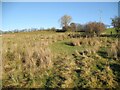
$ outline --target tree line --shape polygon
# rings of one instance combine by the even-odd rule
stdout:
[[[62,29],[62,31],[71,31],[69,30],[74,31],[82,31],[86,33],[87,34],[96,34],[97,36],[101,34],[100,33],[106,29],[106,27],[104,23],[102,22],[89,22],[84,25],[78,24],[74,22],[70,22],[72,21],[72,17],[68,15],[65,15],[61,17],[60,20],[59,19]],[[115,16],[117,17],[111,18],[112,22],[112,24],[111,22],[112,26],[114,26],[115,29],[117,33],[120,32],[120,17],[119,17]]]
[[[42,28],[38,29],[39,28],[24,29],[21,30],[17,29],[10,31],[0,31],[3,33],[12,33],[25,32],[40,31],[44,30],[49,31],[64,32],[68,31],[77,32],[85,32],[87,34],[92,35],[94,34],[98,36],[102,33],[101,32],[105,30],[106,28],[105,24],[102,22],[89,22],[83,25],[78,23],[72,22],[72,17],[68,15],[65,15],[63,16],[59,19],[60,25],[62,28],[63,29],[57,29],[54,27],[46,29]],[[112,22],[111,20],[111,24],[115,29],[118,34],[120,31],[120,17],[119,17],[115,16],[117,17],[111,18]]]

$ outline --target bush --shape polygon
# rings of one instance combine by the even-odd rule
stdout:
[[[89,23],[85,25],[85,31],[88,36],[92,36],[95,35],[99,36],[102,31],[105,30],[105,25],[103,23],[99,22],[89,22]]]
[[[71,31],[76,31],[77,29],[76,24],[75,23],[71,23],[70,25]]]
[[[116,17],[112,18],[112,24],[114,27],[117,33],[119,33],[120,31],[120,17]]]

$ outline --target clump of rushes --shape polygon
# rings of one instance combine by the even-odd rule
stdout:
[[[73,40],[72,42],[73,46],[80,46],[80,44],[79,40]]]
[[[36,61],[36,65],[39,67],[44,68],[50,68],[52,65],[52,61],[51,60],[52,56],[50,50],[51,49],[45,48],[39,48],[39,50],[35,49],[32,56],[34,62],[35,61]]]
[[[117,82],[115,80],[115,76],[112,71],[112,69],[111,69],[107,60],[102,58],[99,58],[95,56],[94,58],[92,57],[86,58],[88,57],[82,58],[81,59],[79,55],[77,58],[76,56],[76,65],[78,68],[74,71],[76,71],[79,78],[78,79],[78,85],[77,85],[78,87],[87,88],[104,88],[102,87],[107,88],[115,88],[117,86]],[[95,58],[98,58],[96,61]]]
[[[57,87],[62,88],[72,88],[76,86],[77,84],[76,83],[77,79],[75,71],[74,71],[76,67],[75,61],[72,59],[73,58],[66,55],[62,55],[62,58],[61,55],[57,57],[56,56],[55,61],[53,67],[54,65],[54,69],[53,73],[55,73],[51,75],[48,79],[46,85],[46,87],[55,88]]]
[[[110,43],[112,44],[108,47],[107,51],[108,55],[108,57],[115,59],[119,59],[120,57],[120,49],[118,40],[115,40],[117,41]]]
[[[49,72],[48,72],[52,67],[53,62],[52,61],[52,55],[50,49],[45,47],[40,47],[40,48],[36,46],[34,47],[31,46],[31,47],[26,46],[25,44],[21,44],[21,46],[19,45],[17,46],[21,48],[16,48],[15,50],[13,49],[9,49],[5,51],[7,51],[5,55],[4,53],[3,60],[4,58],[3,63],[3,87],[44,87],[44,84],[46,79],[45,75],[49,75]]]

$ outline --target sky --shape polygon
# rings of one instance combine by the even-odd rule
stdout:
[[[118,16],[118,3],[116,2],[3,2],[2,5],[2,27],[3,31],[18,29],[31,28],[50,28],[54,27],[57,28],[61,28],[60,25],[59,19],[64,15],[66,14],[71,16],[72,18],[72,22],[84,24],[91,21],[100,21],[100,17],[101,17],[101,21],[106,24],[109,25],[111,24],[111,19],[109,18],[112,18],[116,16]],[[100,12],[101,10],[101,14]]]
[[[2,3],[0,1],[0,30],[2,30]],[[0,33],[1,35],[1,31]]]
[[[118,3],[118,16],[120,16],[120,0]]]

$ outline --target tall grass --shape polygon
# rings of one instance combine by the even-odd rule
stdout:
[[[108,57],[116,59],[119,59],[120,57],[120,49],[119,42],[120,44],[119,39],[118,39],[113,42],[111,42],[111,44],[107,50],[108,56]]]
[[[14,40],[11,39],[3,43],[10,43],[3,47],[4,52],[3,53],[3,86],[6,87],[38,87],[43,87],[44,85],[42,81],[42,79],[45,77],[43,76],[48,74],[47,71],[48,70],[52,68],[52,54],[49,48],[47,48],[46,42],[37,42],[33,43],[33,40],[36,38],[31,38],[28,40],[26,36],[23,36],[23,40],[18,37],[19,38],[12,38],[18,41],[14,43]],[[25,41],[24,39],[25,37],[26,39]],[[40,84],[35,84],[38,83]]]
[[[32,33],[25,33],[11,34],[7,36],[3,36],[3,47],[2,52],[3,60],[3,74],[2,72],[3,87],[13,87],[34,88],[81,88],[79,87],[86,88],[114,88],[119,85],[119,66],[120,68],[119,57],[120,49],[119,44],[119,40],[111,38],[105,37],[83,38],[84,37],[77,38],[73,38],[69,36],[69,33],[44,33],[46,32],[36,33],[34,31],[33,35]]]

